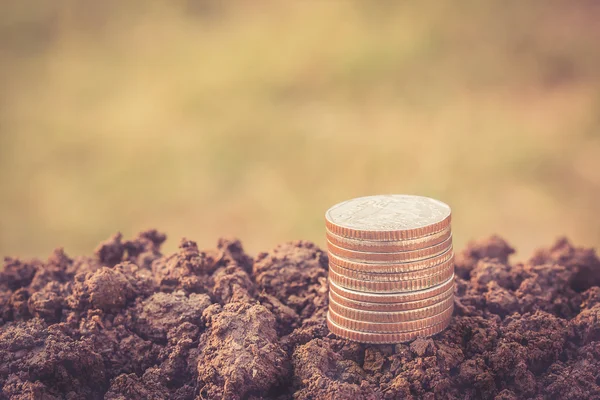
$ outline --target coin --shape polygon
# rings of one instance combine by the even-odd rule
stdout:
[[[329,296],[337,303],[346,307],[366,311],[373,311],[388,312],[414,310],[430,306],[438,303],[449,297],[453,297],[454,287],[452,284],[449,289],[441,293],[425,299],[405,302],[381,303],[352,300],[339,295],[336,291],[332,290],[329,291]]]
[[[406,251],[402,252],[388,253],[361,252],[345,249],[337,246],[328,241],[327,244],[330,253],[343,258],[353,261],[376,262],[404,262],[417,261],[432,257],[443,253],[452,247],[452,238],[451,236],[444,241],[433,246],[421,249]]]
[[[423,329],[408,332],[386,333],[382,333],[362,332],[345,328],[338,325],[330,320],[328,315],[327,320],[327,325],[330,331],[339,337],[358,342],[376,344],[390,344],[406,342],[421,337],[429,337],[441,332],[446,328],[450,321],[450,320],[439,323]]]
[[[418,238],[439,232],[450,225],[451,217],[451,211],[449,206],[437,200],[425,197],[409,195],[378,195],[358,198],[346,201],[335,205],[328,210],[325,215],[327,229],[334,234],[339,236],[358,239],[373,240],[401,240]]]
[[[391,303],[405,303],[423,300],[439,295],[454,287],[454,274],[448,280],[443,282],[436,286],[417,291],[400,293],[381,293],[363,292],[345,288],[333,281],[329,279],[329,289],[337,294],[350,300],[361,301],[372,303],[386,304]]]
[[[329,295],[327,322],[329,330],[340,337],[367,343],[396,343],[434,334],[446,328],[451,320],[454,307],[454,255],[452,243],[451,218],[450,207],[439,201],[425,197],[406,195],[385,195],[364,197],[340,203],[330,208],[325,215],[329,268],[328,273]]]
[[[329,303],[329,309],[342,317],[355,320],[367,322],[388,323],[409,321],[422,319],[435,316],[450,307],[454,303],[454,298],[452,295],[433,305],[412,310],[391,312],[392,311],[369,311],[359,310],[343,306],[335,301],[330,294]]]
[[[360,240],[342,237],[334,234],[326,229],[326,235],[327,241],[338,247],[353,251],[383,253],[391,253],[411,250],[415,250],[433,246],[442,242],[449,238],[451,235],[450,225],[440,232],[414,239],[405,240],[387,241]]]
[[[437,324],[448,323],[452,316],[454,307],[452,305],[437,315],[416,320],[400,322],[386,323],[370,322],[346,318],[329,309],[328,314],[328,318],[337,325],[344,328],[362,332],[389,333],[408,332],[427,328]]]
[[[350,278],[346,276],[338,274],[330,269],[329,272],[329,279],[334,282],[339,286],[346,288],[364,292],[379,293],[392,293],[416,291],[430,288],[442,283],[448,279],[453,275],[453,269],[449,269],[441,272],[434,275],[426,276],[416,279],[400,281],[366,281]]]
[[[454,257],[450,258],[450,259],[431,267],[414,271],[390,273],[375,273],[352,270],[338,266],[332,262],[329,263],[329,268],[336,273],[343,276],[354,279],[366,281],[391,281],[412,280],[438,274],[448,270],[454,271]]]
[[[432,267],[441,263],[453,257],[454,254],[451,247],[446,251],[438,255],[428,258],[420,260],[407,262],[389,262],[385,263],[379,262],[362,262],[349,260],[335,255],[330,252],[328,254],[330,262],[341,267],[352,270],[377,273],[399,273],[419,270]]]

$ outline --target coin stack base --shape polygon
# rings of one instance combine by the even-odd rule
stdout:
[[[327,317],[327,324],[331,332],[340,337],[363,343],[397,343],[434,335],[444,330],[451,321],[454,305],[454,255],[452,246],[451,211],[447,204],[425,197],[406,195],[385,195],[359,198],[340,203],[329,209],[326,214],[326,231],[329,259],[329,311]]]

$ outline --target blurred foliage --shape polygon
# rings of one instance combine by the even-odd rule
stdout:
[[[159,2],[6,0],[0,18],[0,255],[46,256],[54,247],[64,246],[69,254],[89,253],[98,242],[118,230],[128,236],[152,226],[169,234],[168,249],[174,249],[182,235],[198,241],[201,247],[212,247],[219,235],[238,235],[252,253],[267,249],[282,241],[303,238],[323,244],[323,214],[330,205],[349,198],[375,193],[415,193],[439,198],[453,206],[455,243],[459,247],[473,237],[495,233],[505,236],[524,253],[563,234],[584,245],[600,245],[600,51],[600,3],[592,1],[473,1],[453,2],[359,1],[245,2],[179,1]]]

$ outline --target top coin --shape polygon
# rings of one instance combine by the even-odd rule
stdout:
[[[450,225],[451,217],[451,209],[447,204],[431,198],[411,195],[379,195],[357,198],[334,205],[325,213],[327,230],[337,235],[350,238],[370,240],[388,241],[410,239],[426,236],[441,231]]]

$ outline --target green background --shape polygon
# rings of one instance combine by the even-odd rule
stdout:
[[[35,1],[3,1],[0,24],[0,255],[46,256],[58,245],[73,255],[91,252],[98,242],[118,230],[129,236],[152,226],[168,234],[167,250],[173,250],[182,236],[196,240],[202,248],[214,246],[219,235],[238,235],[252,254],[284,241],[304,238],[324,244],[324,211],[335,203],[352,197],[382,193],[411,193],[435,197],[453,206],[455,245],[461,248],[469,239],[498,232],[525,254],[563,234],[582,245],[600,245],[600,50],[600,8],[596,2],[524,1],[422,1],[290,1],[177,1],[161,2]]]

